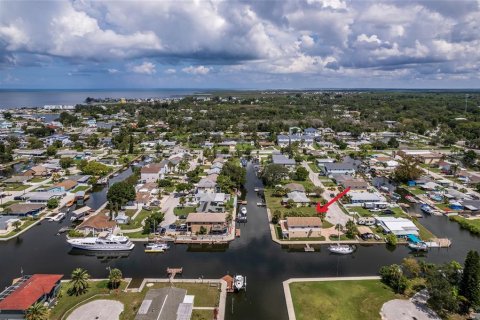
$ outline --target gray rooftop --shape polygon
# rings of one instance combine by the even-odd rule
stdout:
[[[287,165],[295,165],[296,163],[294,159],[290,159],[285,156],[286,155],[280,154],[273,154],[272,156],[272,160],[274,164]]]

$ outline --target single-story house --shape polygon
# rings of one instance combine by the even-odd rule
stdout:
[[[226,213],[205,213],[192,213],[188,214],[186,221],[188,230],[193,233],[199,233],[201,228],[203,227],[207,230],[207,234],[214,230],[226,230]]]
[[[13,176],[7,179],[2,181],[3,183],[8,184],[22,184],[26,182],[27,182],[33,178],[32,176]]]
[[[289,191],[292,192],[296,191],[301,192],[305,192],[305,187],[302,185],[298,183],[290,183],[285,185],[284,184],[284,188]]]
[[[52,187],[50,190],[53,190],[61,192],[69,191],[73,189],[78,185],[77,181],[69,179],[67,179],[54,185]]]
[[[0,215],[0,235],[2,234],[6,234],[14,230],[14,222],[18,221],[22,221],[21,220],[14,216]]]
[[[105,231],[112,233],[117,228],[116,222],[109,219],[109,217],[103,214],[97,214],[90,217],[81,223],[76,229],[85,233],[86,234],[93,232],[97,233]]]
[[[38,165],[39,166],[35,166],[23,172],[23,175],[27,176],[44,177],[49,175],[50,173],[48,169],[44,166]]]
[[[50,305],[57,295],[60,288],[60,281],[64,276],[60,274],[35,274],[33,275],[26,275],[17,280],[10,286],[0,293],[0,319],[24,319],[26,311],[33,305],[36,303],[46,303]]]
[[[4,210],[4,214],[6,215],[17,216],[35,216],[39,214],[45,207],[45,205],[40,203],[14,203]]]
[[[351,176],[355,175],[355,169],[353,165],[354,164],[346,163],[325,163],[321,168],[325,176],[336,175],[334,174],[351,175]]]
[[[218,176],[217,174],[213,174],[208,176],[201,179],[196,185],[196,190],[197,198],[200,194],[205,193],[215,193],[217,190],[217,183],[216,183]]]
[[[419,236],[419,230],[417,226],[410,220],[405,218],[385,217],[376,217],[377,223],[386,233],[392,233],[399,237],[405,237],[408,235],[414,235]]]
[[[295,238],[317,238],[321,237],[322,223],[321,219],[318,217],[288,217],[281,222],[282,232],[283,236],[290,239]]]
[[[292,200],[298,208],[298,206],[304,206],[310,204],[310,199],[306,196],[305,192],[293,191],[294,192],[289,192],[286,197],[282,199],[282,202],[285,204],[289,202],[289,200]]]
[[[377,193],[361,192],[348,192],[349,197],[350,195],[351,203],[355,204],[368,203],[385,202],[386,198],[383,196]]]
[[[272,163],[284,166],[290,169],[292,169],[295,167],[296,163],[294,159],[287,158],[285,155],[281,154],[273,154],[272,157]]]
[[[29,192],[24,195],[18,196],[13,199],[25,200],[29,202],[36,202],[45,203],[49,200],[53,198],[61,199],[64,195],[65,197],[65,192],[52,191],[38,192],[37,192],[33,191],[35,192]]]

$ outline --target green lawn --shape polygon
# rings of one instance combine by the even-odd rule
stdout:
[[[272,190],[266,189],[264,193],[267,206],[271,211],[272,216],[277,209],[282,213],[282,218],[284,218],[286,213],[291,212],[297,212],[299,216],[317,216],[316,210],[316,206],[312,204],[310,207],[306,206],[307,207],[298,207],[288,208],[284,207],[281,203],[283,197],[272,197]],[[318,198],[309,197],[310,200],[314,201],[318,201]]]
[[[192,320],[209,320],[213,319],[214,315],[213,310],[193,310],[192,315]]]
[[[430,240],[436,237],[435,236],[435,235],[426,228],[416,219],[412,219],[412,220],[414,223],[419,229],[419,235],[422,240]]]
[[[151,214],[152,214],[152,211],[148,211],[142,209],[135,219],[130,221],[128,224],[120,225],[120,228],[124,230],[129,230],[138,228],[142,227],[142,221],[146,218]],[[126,215],[132,217],[136,211],[137,210],[126,210]],[[131,236],[130,232],[127,236]]]
[[[15,203],[18,203],[22,201],[19,200],[12,200],[1,204],[0,207],[1,208],[5,208]]]
[[[313,172],[318,173],[320,172],[320,170],[318,166],[317,167],[316,163],[308,163],[309,167],[311,168]]]
[[[31,187],[31,185],[25,184],[8,184],[4,189],[4,191],[21,191],[25,190],[30,187]]]
[[[308,319],[336,320],[381,319],[379,312],[384,302],[397,298],[391,289],[378,280],[358,280],[356,281],[339,281],[317,282],[307,282],[291,283],[290,288],[296,316],[297,320]]]
[[[10,232],[7,234],[0,235],[0,238],[7,238],[15,235],[28,227],[36,222],[39,219],[26,218],[22,218],[22,224],[18,230],[14,230]]]
[[[44,181],[48,178],[40,177],[34,177],[36,178],[31,178],[33,179],[29,180],[29,182],[34,183],[39,183]]]
[[[175,208],[174,209],[174,213],[176,216],[187,215],[190,213],[194,212],[196,211],[196,207],[177,207]]]
[[[84,191],[90,188],[90,186],[78,186],[70,192],[75,193],[79,191]]]

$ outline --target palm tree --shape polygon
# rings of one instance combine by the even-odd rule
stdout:
[[[109,283],[111,288],[118,288],[119,285],[123,278],[121,270],[120,270],[116,268],[110,270],[109,279]]]
[[[32,305],[26,310],[25,319],[28,320],[47,320],[49,317],[49,313],[48,309],[44,304],[40,303],[36,303]]]
[[[21,225],[21,221],[19,220],[15,220],[12,224],[12,225],[15,229],[15,231],[19,231]]]
[[[90,277],[90,276],[86,270],[81,268],[78,268],[74,269],[71,275],[71,282],[70,280],[71,288],[70,286],[71,293],[77,295],[77,296],[82,294],[86,292],[89,286],[88,281]]]

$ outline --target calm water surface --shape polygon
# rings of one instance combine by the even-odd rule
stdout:
[[[148,255],[143,252],[142,244],[138,243],[133,251],[126,256],[98,255],[86,256],[76,251],[72,251],[65,241],[65,235],[55,236],[58,230],[65,221],[61,224],[50,222],[44,222],[15,240],[0,243],[0,287],[8,285],[14,277],[19,276],[21,267],[26,274],[37,273],[62,273],[68,276],[75,267],[84,267],[95,277],[106,277],[108,273],[107,267],[116,267],[122,270],[125,276],[134,278],[153,277],[165,277],[166,267],[184,267],[184,278],[219,278],[228,273],[233,274],[238,273],[248,276],[247,292],[228,296],[227,305],[227,319],[288,319],[283,292],[282,281],[295,277],[313,277],[375,275],[382,265],[401,262],[403,258],[409,256],[409,250],[402,246],[392,251],[387,250],[384,245],[360,246],[354,254],[347,256],[332,255],[323,246],[320,252],[308,253],[297,250],[281,247],[271,241],[265,209],[255,206],[258,198],[253,189],[262,186],[261,181],[256,178],[253,167],[249,164],[247,173],[246,198],[248,202],[248,223],[241,225],[241,236],[226,248],[215,250],[184,245],[173,246],[167,253],[159,255]],[[424,258],[432,262],[443,262],[455,259],[462,262],[469,249],[479,248],[479,239],[460,229],[456,223],[450,223],[445,217],[426,217],[421,221],[433,232],[453,239],[453,246],[449,249],[431,250]],[[105,200],[105,192],[99,191],[92,195],[88,204],[95,208],[101,205]],[[132,172],[128,171],[116,177],[115,181],[122,180]]]

